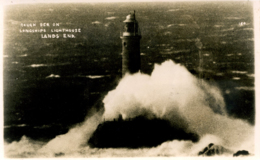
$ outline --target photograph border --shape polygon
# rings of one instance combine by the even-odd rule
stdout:
[[[98,1],[92,0],[75,0],[77,1],[69,0],[58,0],[54,2],[53,0],[23,0],[25,1],[19,0],[3,0],[3,2],[0,2],[0,57],[1,55],[0,64],[0,90],[1,88],[0,97],[0,111],[2,116],[2,120],[0,124],[2,131],[0,135],[2,137],[0,141],[1,144],[0,149],[0,157],[6,159],[11,159],[4,157],[4,141],[3,137],[4,123],[4,118],[3,91],[3,46],[4,40],[3,36],[4,30],[3,20],[4,14],[4,6],[9,5],[23,3],[23,4],[30,3],[79,3],[83,2],[90,3],[99,3],[122,2],[176,2],[173,0],[132,0],[134,1],[126,0],[96,0]],[[252,157],[246,157],[252,159],[260,159],[260,110],[259,112],[260,106],[260,68],[260,29],[260,2],[256,0],[254,1],[250,1],[254,3],[253,7],[254,13],[254,45],[255,73],[255,155]],[[200,159],[203,157],[169,157],[176,159]],[[170,159],[167,157],[157,157],[153,158],[148,156],[149,159]],[[118,158],[119,159],[129,159],[129,157],[126,158],[122,157]],[[223,157],[223,159],[230,159],[230,157]],[[145,159],[147,158],[139,158],[133,159]],[[113,159],[111,158],[101,158],[104,159]],[[196,0],[190,0],[189,3]],[[198,0],[201,1],[209,1],[207,0]],[[87,158],[90,159],[98,159],[96,158]],[[64,159],[70,159],[68,158],[61,158]],[[56,159],[55,157],[50,159]],[[39,159],[44,159],[42,158],[36,158]],[[79,159],[84,159],[82,158],[76,158]],[[181,1],[183,0],[176,0]],[[248,0],[241,0],[246,1]],[[232,0],[230,1],[236,1]]]

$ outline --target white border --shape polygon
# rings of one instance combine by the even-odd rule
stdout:
[[[4,114],[3,109],[3,29],[3,10],[5,5],[23,4],[32,3],[89,3],[100,3],[123,2],[162,2],[185,1],[196,1],[194,0],[74,0],[54,0],[56,1],[50,0],[4,0],[0,2],[0,91],[0,115],[2,115],[2,120],[0,126],[2,128],[2,132],[0,132],[0,136],[3,138],[0,138],[0,159],[4,159],[3,132],[3,118]],[[255,157],[249,157],[235,158],[238,159],[260,159],[260,114],[259,108],[260,106],[260,50],[260,2],[257,0],[249,0],[253,2],[254,16],[254,35],[255,57],[255,118]],[[210,157],[203,157],[205,158],[199,157],[174,157],[174,159],[207,159]],[[166,159],[172,159],[173,157],[167,158],[169,157],[157,157],[155,158],[149,157],[149,159],[155,159],[159,160]],[[126,160],[133,158],[117,158],[117,159]],[[212,157],[209,159],[218,159],[221,157]],[[222,158],[220,159],[232,159],[232,157]],[[116,158],[101,158],[104,159],[114,159]],[[213,1],[211,0],[199,0],[202,1]],[[137,159],[147,159],[145,158],[134,158]],[[96,158],[87,158],[90,159],[98,159]],[[231,1],[238,1],[236,0],[228,0]],[[248,1],[246,0],[239,0],[242,1]],[[64,159],[69,159],[67,158],[61,158]],[[82,157],[78,159],[83,159]],[[225,1],[227,0],[220,0]],[[57,158],[52,158],[55,159]]]
[[[255,45],[254,43],[255,49],[255,114],[256,112],[255,117],[255,157],[259,159],[260,159],[260,125],[259,109],[260,103],[259,99],[260,97],[260,69],[259,71],[260,65],[260,48],[259,44],[260,40],[260,2],[258,1],[254,1],[254,35]]]

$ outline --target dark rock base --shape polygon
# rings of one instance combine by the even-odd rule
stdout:
[[[158,145],[166,141],[175,139],[182,140],[190,140],[196,143],[199,139],[198,135],[194,133],[186,133],[183,129],[177,128],[171,125],[168,121],[160,119],[155,119],[149,120],[142,117],[138,117],[134,119],[125,120],[121,120],[107,121],[100,124],[87,143],[92,147],[103,148],[116,148],[123,147],[132,148],[149,147],[153,147]]]

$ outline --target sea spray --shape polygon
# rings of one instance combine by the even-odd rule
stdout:
[[[103,115],[99,112],[87,119],[82,123],[77,125],[69,130],[69,132],[63,135],[59,135],[55,138],[50,141],[38,151],[40,152],[57,153],[61,152],[64,153],[75,152],[80,148],[85,145],[92,134],[100,123],[102,119],[101,120],[101,115]]]
[[[158,146],[150,149],[148,153],[147,151],[147,156],[159,156],[157,155],[166,156],[197,156],[200,151],[206,146],[210,143],[213,143],[218,145],[222,143],[222,140],[216,136],[207,134],[208,135],[203,136],[198,143],[194,143],[191,141],[186,141],[174,140],[165,142]]]
[[[40,143],[31,141],[24,137],[18,142],[14,142],[9,144],[5,143],[5,152],[7,157],[52,157],[56,156],[71,157],[121,157],[178,156],[197,156],[199,151],[206,147],[209,143],[213,143],[217,145],[221,145],[235,152],[239,149],[247,150],[251,153],[254,153],[254,128],[242,120],[229,118],[226,113],[224,100],[218,88],[209,84],[205,81],[199,80],[194,76],[184,67],[171,61],[167,61],[159,65],[155,65],[154,70],[150,76],[145,74],[138,73],[133,75],[126,75],[119,83],[115,90],[109,92],[102,102],[104,102],[105,112],[98,112],[81,123],[70,129],[68,133],[63,135],[58,136],[44,145]],[[200,135],[200,141],[196,143],[189,141],[174,140],[165,142],[156,147],[135,149],[121,148],[110,148],[106,149],[92,148],[86,145],[89,138],[103,119],[112,120],[119,117],[121,114],[123,119],[144,116],[147,118],[160,118],[165,119],[171,122],[173,126],[177,126],[187,131],[192,131]],[[18,148],[26,147],[20,150]]]
[[[186,68],[170,61],[166,61],[161,65],[155,65],[154,71],[152,72],[151,76],[139,73],[132,75],[126,75],[121,81],[115,90],[111,91],[105,98],[103,101],[105,105],[105,110],[104,117],[107,119],[117,118],[121,114],[124,119],[129,118],[133,118],[139,116],[145,116],[148,118],[155,116],[158,118],[162,118],[167,119],[176,125],[182,126],[182,128],[187,128],[187,122],[185,114],[185,109],[196,109],[195,106],[203,106],[200,116],[203,116],[203,110],[211,110],[214,112],[225,115],[226,113],[224,100],[220,92],[216,87],[210,86],[205,82],[201,83],[196,77],[189,73]]]
[[[5,156],[8,157],[13,158],[18,157],[16,158],[27,157],[53,157],[59,155],[71,155],[78,152],[81,148],[86,146],[88,140],[97,127],[100,123],[102,119],[101,120],[103,111],[99,111],[90,117],[86,118],[87,119],[83,122],[73,127],[65,134],[56,136],[55,138],[51,140],[47,143],[32,140],[29,138],[25,136],[23,136],[19,142],[5,143]]]
[[[254,131],[252,126],[239,119],[234,119],[227,117],[224,100],[219,89],[216,87],[209,84],[205,81],[198,79],[194,76],[184,67],[169,60],[159,65],[155,65],[154,69],[151,76],[139,73],[132,75],[126,75],[119,84],[116,89],[108,93],[104,100],[105,111],[104,116],[107,119],[112,119],[116,118],[121,114],[124,119],[138,117],[138,116],[155,117],[169,120],[174,126],[180,127],[185,130],[194,132],[198,134],[202,137],[208,134],[211,134],[224,140],[222,145],[239,150],[243,144],[254,137]],[[253,146],[253,141],[249,143]]]
[[[31,157],[38,156],[37,151],[46,143],[42,142],[33,140],[25,136],[22,136],[19,142],[15,141],[14,141],[11,143],[4,142],[5,150],[5,157],[20,158]]]

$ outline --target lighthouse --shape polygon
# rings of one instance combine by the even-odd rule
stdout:
[[[123,32],[122,32],[120,37],[122,40],[122,76],[123,76],[127,73],[132,74],[138,72],[140,69],[140,44],[141,34],[139,29],[137,20],[135,18],[135,10],[134,13],[130,13],[130,14],[126,16],[126,20],[122,21],[124,22],[124,27]]]

